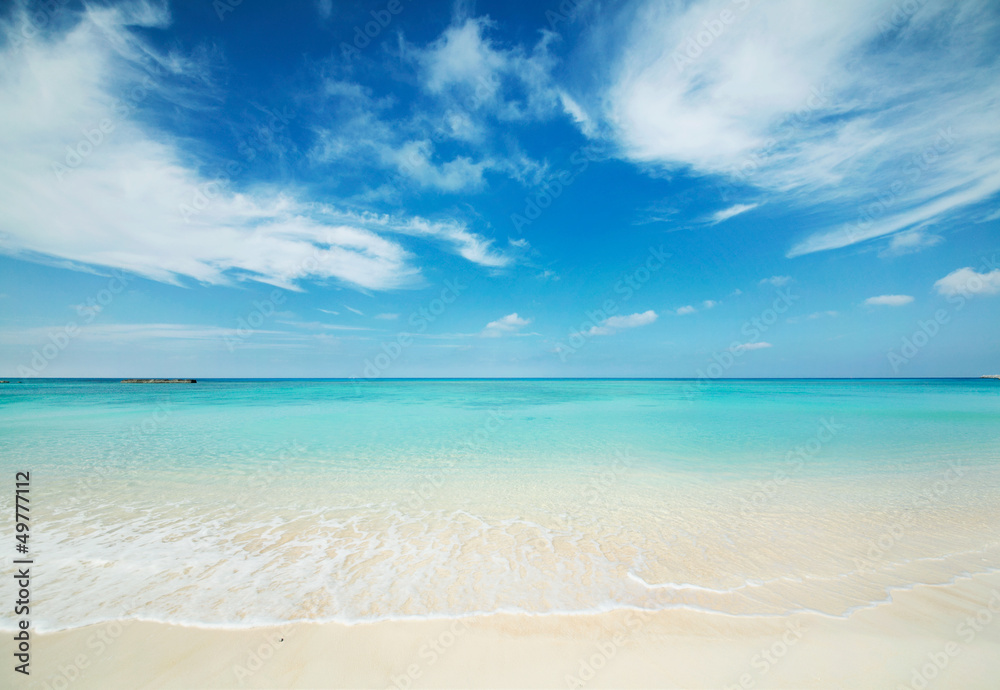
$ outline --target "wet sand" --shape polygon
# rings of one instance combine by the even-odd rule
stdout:
[[[436,620],[386,621],[348,625],[332,623],[297,623],[284,626],[236,629],[189,627],[146,622],[107,623],[36,636],[31,680],[16,687],[41,688],[398,688],[438,687],[631,688],[995,688],[1000,674],[1000,573],[960,578],[953,583],[895,591],[886,603],[857,611],[844,618],[805,613],[769,617],[728,615],[684,610],[648,612],[621,610],[598,614],[538,616],[507,614]]]

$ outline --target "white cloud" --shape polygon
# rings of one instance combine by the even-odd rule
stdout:
[[[698,311],[696,307],[692,305],[686,305],[674,310],[674,313],[679,316],[687,315],[696,313]],[[705,300],[701,302],[701,308],[707,310],[719,305],[722,302],[715,300]],[[742,293],[738,290],[732,294],[735,295],[734,296]]]
[[[488,323],[480,335],[483,337],[498,337],[515,333],[525,326],[531,323],[531,319],[526,319],[521,317],[515,312],[492,322]]]
[[[787,254],[789,258],[815,252],[845,247],[860,242],[885,236],[936,219],[953,210],[975,203],[1000,191],[1000,173],[993,175],[984,175],[979,179],[968,179],[980,171],[973,170],[963,175],[959,170],[952,174],[956,178],[962,175],[965,179],[946,180],[935,189],[929,189],[926,193],[932,200],[921,204],[917,198],[910,203],[914,208],[891,215],[884,221],[871,223],[866,219],[860,223],[850,223],[833,230],[816,233],[791,248]],[[877,202],[872,202],[873,206],[878,207]]]
[[[593,121],[590,117],[573,98],[565,92],[560,90],[558,94],[561,103],[564,110],[574,121],[586,137],[593,137],[596,133],[596,127]]]
[[[447,134],[457,139],[479,138],[479,134],[470,130],[471,122],[454,112],[442,115],[443,128],[433,132],[426,124],[391,117],[392,98],[375,98],[368,89],[357,84],[336,80],[326,80],[322,94],[327,100],[329,110],[324,121],[316,130],[316,141],[309,155],[315,162],[336,164],[338,175],[357,173],[367,175],[373,166],[396,171],[402,179],[417,186],[446,192],[475,191],[485,187],[483,172],[500,165],[488,157],[475,161],[468,156],[457,155],[447,161],[436,155],[431,135]]]
[[[481,123],[474,120],[467,111],[447,111],[441,118],[442,130],[454,140],[466,143],[479,142],[484,138],[484,129]]]
[[[551,174],[548,162],[544,160],[535,160],[521,150],[515,139],[506,138],[507,149],[504,153],[496,154],[488,159],[488,169],[504,173],[510,178],[526,186],[539,186],[548,180]]]
[[[482,36],[490,24],[485,18],[473,18],[454,24],[446,29],[442,36],[418,54],[425,71],[425,86],[432,92],[441,92],[458,84],[474,92],[479,89],[483,99],[492,98],[499,87],[498,73],[506,66],[506,58],[502,53],[494,49],[490,41]]]
[[[736,345],[730,348],[732,352],[749,351],[769,348],[773,347],[770,343],[761,341],[762,342],[753,342]]]
[[[961,295],[965,296],[980,295],[990,295],[1000,293],[1000,268],[982,274],[969,267],[964,267],[953,272],[935,282],[934,286],[940,294],[948,296]]]
[[[664,200],[649,205],[639,213],[638,217],[632,222],[636,225],[641,225],[655,223],[673,223],[678,221],[677,214],[681,211],[673,205],[670,201]]]
[[[407,46],[407,52],[419,65],[422,85],[429,93],[450,99],[464,111],[486,110],[506,121],[542,117],[552,114],[557,107],[566,103],[552,85],[550,73],[555,61],[547,48],[554,35],[546,31],[529,55],[521,47],[505,48],[494,43],[487,35],[493,24],[488,17],[469,17],[459,14],[441,36],[424,48]]]
[[[400,35],[398,45],[400,61],[396,69],[408,71],[423,93],[402,112],[396,97],[391,94],[377,99],[367,87],[330,77],[323,88],[325,119],[315,126],[316,140],[309,154],[315,162],[336,165],[337,176],[354,175],[364,185],[370,184],[372,168],[395,171],[399,177],[365,193],[393,199],[397,182],[448,193],[481,191],[487,187],[486,172],[501,173],[527,186],[539,185],[546,177],[547,162],[534,160],[520,150],[510,127],[559,115],[562,100],[550,76],[556,61],[548,49],[555,35],[544,31],[533,49],[502,45],[490,37],[496,25],[487,17],[468,17],[466,4],[458,4],[451,24],[435,39],[424,45],[411,44]]]
[[[923,228],[918,228],[892,235],[888,245],[879,252],[879,257],[892,257],[915,253],[938,244],[944,240],[941,236],[927,233]]]
[[[586,335],[611,335],[620,330],[638,327],[650,324],[656,321],[658,316],[654,310],[647,310],[646,312],[636,313],[630,315],[614,316],[605,319],[585,332]]]
[[[736,297],[741,295],[743,294],[741,289],[737,288],[732,292],[730,296]]]
[[[0,144],[6,155],[0,178],[0,251],[9,255],[53,257],[75,266],[94,265],[121,268],[159,281],[178,282],[182,277],[215,284],[248,278],[294,289],[297,281],[331,279],[366,289],[389,289],[418,285],[422,279],[412,251],[397,239],[401,234],[438,243],[472,261],[490,266],[505,265],[510,260],[491,250],[491,243],[456,223],[342,211],[327,205],[308,203],[294,187],[259,186],[237,191],[201,174],[176,138],[142,121],[143,106],[158,99],[181,103],[205,79],[200,66],[171,54],[165,58],[140,38],[134,27],[164,26],[169,18],[142,5],[149,11],[89,10],[75,27],[54,36],[6,44],[0,57]]]
[[[493,240],[488,240],[468,230],[464,224],[456,222],[432,222],[415,216],[404,223],[398,223],[390,226],[393,232],[442,241],[449,246],[460,256],[477,265],[497,268],[509,265],[513,261],[510,257],[493,249]]]
[[[642,0],[627,5],[594,32],[601,65],[610,62],[607,81],[592,102],[604,115],[627,159],[676,171],[689,170],[699,175],[716,175],[740,188],[756,187],[807,206],[826,206],[818,221],[787,253],[792,256],[842,247],[891,234],[946,217],[1000,192],[1000,121],[993,106],[1000,96],[995,45],[1000,18],[1000,6],[980,0],[928,1],[904,5],[891,0],[856,0],[810,4],[806,12],[798,0],[763,2],[707,0],[679,3]]]
[[[715,212],[710,219],[712,224],[718,224],[735,216],[746,212],[758,207],[759,203],[751,204],[737,204],[722,210]]]
[[[330,314],[333,315],[339,315],[340,312],[321,308],[318,308],[318,310],[324,313]]]
[[[914,298],[908,295],[884,295],[867,298],[863,304],[871,306],[894,306],[892,307],[903,306],[912,302]]]
[[[351,307],[347,305],[343,305],[345,309],[355,314],[363,316],[364,312],[355,308]]]
[[[604,326],[617,329],[623,329],[636,327],[650,324],[656,321],[658,316],[654,310],[648,310],[645,312],[619,316],[612,316],[602,322]]]
[[[483,173],[489,164],[484,161],[474,162],[468,157],[458,156],[450,161],[436,164],[432,161],[433,144],[428,140],[406,142],[399,150],[385,152],[400,172],[424,187],[436,188],[446,192],[454,192],[481,189],[484,184]]]
[[[547,164],[535,160],[520,151],[514,140],[510,140],[505,151],[488,151],[487,135],[493,125],[487,116],[446,94],[431,94],[431,104],[412,108],[408,118],[393,110],[397,100],[390,96],[376,98],[368,88],[355,83],[330,78],[323,86],[325,117],[316,127],[316,139],[309,155],[315,163],[335,165],[338,177],[353,175],[365,183],[370,179],[372,168],[396,171],[401,183],[448,193],[480,191],[486,188],[485,172],[499,172],[524,184],[537,184],[544,176]],[[438,151],[453,149],[455,145],[468,147],[467,154],[455,153],[443,158]],[[394,182],[384,184],[380,192],[392,196]]]
[[[793,279],[789,276],[784,276],[776,275],[771,277],[760,280],[758,284],[762,285],[769,284],[775,287],[780,287],[788,283]]]

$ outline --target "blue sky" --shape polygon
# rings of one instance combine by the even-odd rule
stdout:
[[[53,0],[6,5],[0,29],[0,376],[391,377],[430,376],[636,376],[640,377],[961,376],[1000,372],[1000,7],[991,2],[811,2],[738,0],[687,2],[286,2],[193,1],[93,3]]]

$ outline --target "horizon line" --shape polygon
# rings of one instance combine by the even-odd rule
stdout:
[[[795,377],[599,377],[508,376],[456,377],[379,377],[375,378],[359,377],[212,377],[120,376],[111,377],[103,376],[29,377],[15,377],[3,380],[8,382],[51,381],[66,381],[79,380],[119,382],[124,379],[194,379],[199,382],[204,381],[336,381],[359,382],[398,381],[498,381],[505,380],[624,381],[733,381],[804,380],[862,380],[881,381],[904,380],[994,380],[996,375],[985,374],[970,376],[879,377],[852,377],[848,376],[832,377],[809,376]]]

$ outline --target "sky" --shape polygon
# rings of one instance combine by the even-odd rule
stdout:
[[[0,377],[677,377],[681,378],[974,376],[1000,372],[1000,7],[990,0],[805,2],[793,0],[454,2],[387,0],[102,2],[5,2],[0,16]]]

